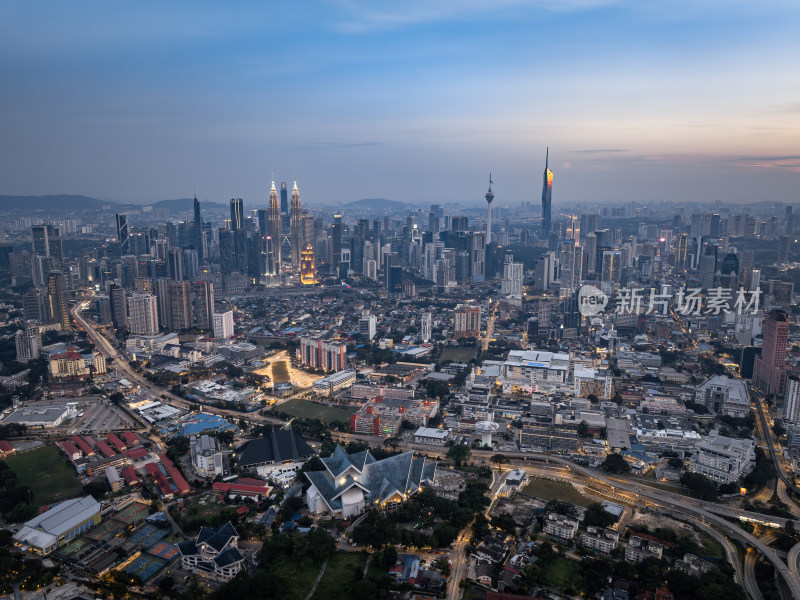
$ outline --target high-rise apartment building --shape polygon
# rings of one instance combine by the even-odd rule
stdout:
[[[182,281],[180,282],[170,282],[168,285],[168,296],[169,316],[167,328],[177,331],[191,328],[194,323],[191,293],[191,282]]]
[[[785,388],[783,410],[783,418],[788,422],[794,424],[800,423],[800,377],[793,374],[787,377]]]
[[[158,322],[158,318],[157,301],[156,297],[149,293],[133,292],[128,299],[128,312],[129,316],[128,321],[130,334],[139,335],[155,335],[159,331]]]
[[[60,323],[62,329],[67,330],[71,328],[71,324],[68,304],[67,300],[66,281],[64,274],[60,272],[51,272],[48,278],[48,303],[50,316],[53,321]]]
[[[375,315],[372,314],[366,315],[359,319],[358,326],[360,334],[370,340],[374,338],[376,334],[377,318]]]
[[[39,351],[42,346],[42,342],[38,327],[26,325],[26,327],[17,331],[15,335],[16,355],[16,361],[23,364],[39,358]]]
[[[429,342],[432,337],[432,313],[426,312],[421,314],[420,329],[420,341],[424,343]]]
[[[213,321],[215,297],[213,282],[207,281],[196,281],[192,283],[193,299],[194,322],[196,327],[208,331],[213,330]]]
[[[213,313],[213,325],[214,337],[217,339],[228,339],[234,336],[234,326],[233,311],[231,310],[222,313]]]
[[[469,305],[459,304],[454,311],[454,337],[458,338],[463,337],[477,337],[480,335],[481,323],[481,307],[476,305]]]

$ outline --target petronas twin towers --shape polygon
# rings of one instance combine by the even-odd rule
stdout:
[[[304,235],[301,204],[299,190],[295,181],[291,195],[291,205],[289,211],[289,232],[291,264],[295,269],[299,267]],[[269,196],[268,220],[267,233],[272,238],[273,250],[276,265],[281,265],[283,261],[283,218],[277,189],[273,179]],[[281,188],[285,189],[285,183]]]

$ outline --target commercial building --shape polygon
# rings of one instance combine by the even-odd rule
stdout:
[[[76,379],[89,377],[92,373],[97,374],[101,374],[106,372],[106,365],[105,358],[100,352],[96,351],[90,354],[82,355],[73,348],[71,348],[63,352],[50,355],[49,366],[51,377],[55,379]]]
[[[450,431],[446,429],[423,427],[419,427],[414,434],[414,443],[426,444],[436,446],[444,446],[449,437]]]
[[[695,452],[690,461],[689,471],[701,474],[718,483],[732,483],[737,481],[751,469],[755,462],[755,447],[752,439],[729,438],[718,434],[717,431],[712,431],[706,439],[695,444]]]
[[[471,337],[479,337],[481,328],[481,307],[476,305],[471,305],[459,304],[454,311],[454,338]]]
[[[750,401],[747,387],[744,381],[727,377],[722,375],[717,375],[710,378],[697,388],[696,402],[703,404],[711,411],[721,416],[726,415],[737,418],[744,418],[750,413]]]
[[[43,555],[49,554],[57,548],[64,545],[101,521],[100,511],[101,505],[91,496],[86,496],[69,500],[58,504],[31,520],[26,522],[22,528],[12,536],[16,544]]]
[[[359,334],[371,340],[375,337],[377,328],[377,317],[371,313],[370,315],[366,315],[359,319],[358,326]]]
[[[756,356],[754,365],[753,380],[754,385],[767,394],[783,395],[786,379],[786,370],[785,366],[789,327],[789,321],[786,313],[781,310],[771,310],[763,321],[762,330],[763,339],[761,356]]]
[[[520,446],[528,448],[536,448],[551,452],[561,453],[578,451],[579,443],[579,437],[574,430],[563,428],[559,428],[549,425],[525,425],[521,431],[520,436]]]
[[[198,438],[193,435],[190,439],[190,451],[193,469],[200,477],[214,477],[223,473],[223,457],[216,438],[206,435],[202,435]]]
[[[70,406],[40,406],[35,408],[31,407],[22,408],[14,411],[3,420],[4,424],[16,423],[25,426],[30,429],[49,429],[59,426],[70,413]]]
[[[330,396],[334,395],[340,391],[350,387],[356,382],[356,372],[350,369],[346,369],[332,374],[315,381],[312,385],[312,389],[315,393]]]
[[[228,339],[234,336],[234,326],[233,311],[231,310],[222,313],[213,313],[213,334],[216,339]]]
[[[600,399],[611,399],[613,392],[613,378],[610,372],[606,370],[588,369],[576,365],[573,372],[574,395],[583,398],[593,395]]]
[[[197,539],[181,542],[177,545],[181,555],[181,564],[182,568],[195,574],[219,581],[228,581],[244,568],[244,558],[238,548],[239,535],[232,524],[228,522],[216,530],[202,526]]]
[[[511,350],[502,367],[500,380],[506,393],[516,392],[543,393],[558,391],[572,392],[574,388],[574,383],[567,380],[570,368],[570,358],[568,354],[547,352],[535,350]]]
[[[351,430],[360,433],[369,434],[386,437],[396,435],[400,430],[402,421],[406,420],[418,427],[427,427],[430,418],[437,414],[439,403],[435,401],[408,399],[394,399],[382,397],[372,399],[360,408],[358,412],[351,416]]]
[[[346,518],[358,514],[368,506],[383,508],[401,503],[423,489],[424,485],[432,483],[435,476],[436,464],[424,458],[414,458],[414,452],[410,451],[378,461],[367,451],[348,455],[338,444],[332,456],[321,459],[326,470],[304,473],[311,483],[306,493],[306,502],[311,513],[332,515],[336,517]]]

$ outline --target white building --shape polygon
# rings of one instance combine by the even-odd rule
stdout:
[[[217,439],[206,435],[202,435],[199,439],[193,436],[190,439],[190,449],[192,461],[192,465],[196,473],[202,477],[214,477],[223,473],[223,459]]]
[[[18,330],[15,335],[16,351],[16,361],[22,363],[26,363],[39,357],[40,350],[42,346],[41,336],[38,327],[34,326],[30,326],[23,329]]]
[[[504,265],[504,277],[501,283],[501,292],[504,296],[515,299],[522,299],[523,279],[523,264],[515,262],[506,262]]]
[[[227,339],[233,337],[234,333],[234,328],[233,311],[231,310],[222,313],[213,313],[213,334],[216,339]]]
[[[574,388],[573,382],[568,380],[568,374],[570,370],[570,355],[563,353],[556,353],[533,350],[511,350],[502,367],[500,380],[505,393],[519,391],[542,393],[557,391],[571,392]]]
[[[450,431],[446,429],[423,427],[419,427],[414,435],[414,442],[417,443],[439,446],[444,446],[445,443],[449,436]]]
[[[637,535],[631,535],[625,551],[625,557],[628,562],[638,563],[650,558],[655,558],[660,559],[662,555],[664,546],[658,542],[646,539]]]
[[[717,375],[710,378],[697,388],[696,401],[703,404],[711,411],[721,416],[726,415],[737,418],[746,418],[750,411],[750,400],[745,381],[726,377],[722,375]]]
[[[543,531],[547,534],[566,539],[572,539],[575,535],[578,529],[578,519],[552,512],[545,517],[544,522]]]
[[[619,538],[619,534],[614,530],[590,526],[582,536],[581,541],[586,548],[607,554],[611,553],[617,545]]]
[[[316,393],[328,396],[332,395],[344,389],[351,387],[356,382],[356,372],[350,369],[346,369],[332,374],[315,381],[312,385],[312,390]]]
[[[60,503],[29,521],[17,532],[13,536],[15,543],[24,548],[28,548],[40,554],[45,555],[53,551],[58,547],[64,545],[93,526],[100,523],[101,518],[100,513],[101,505],[91,496],[86,496],[65,501]]]
[[[753,439],[735,439],[719,435],[715,430],[704,440],[695,444],[695,452],[690,461],[690,471],[701,474],[718,483],[733,483],[748,472],[755,463],[755,448]]]
[[[430,341],[432,337],[432,313],[426,312],[421,314],[420,340],[423,344]]]
[[[366,315],[361,318],[358,323],[359,332],[361,335],[366,337],[370,340],[374,338],[376,334],[377,324],[377,317],[371,314],[370,315]]]
[[[789,375],[786,382],[783,409],[783,416],[785,420],[791,423],[796,423],[800,422],[800,378],[796,375]]]
[[[153,335],[159,332],[157,306],[157,298],[151,294],[139,292],[134,292],[128,297],[129,329],[130,333],[136,335]]]

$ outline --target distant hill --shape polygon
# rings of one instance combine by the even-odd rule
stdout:
[[[407,210],[412,204],[400,202],[381,198],[368,198],[357,200],[343,205],[348,208],[362,208],[376,210],[401,211]]]
[[[178,212],[185,211],[193,211],[193,198],[181,198],[183,199],[162,200],[150,204],[154,209],[163,208]],[[218,208],[225,205],[220,203],[201,201],[200,204],[201,209],[206,208]]]
[[[23,211],[42,210],[60,211],[67,210],[101,210],[103,206],[120,207],[124,205],[113,202],[100,200],[82,195],[73,195],[59,194],[57,195],[28,196],[0,195],[0,210],[6,210],[10,211],[17,210]]]

